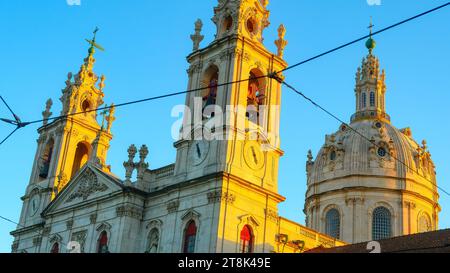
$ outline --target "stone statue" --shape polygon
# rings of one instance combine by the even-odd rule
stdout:
[[[276,45],[278,50],[277,55],[278,57],[283,58],[284,54],[284,50],[288,43],[288,41],[284,40],[285,35],[286,31],[285,26],[282,24],[281,24],[278,29],[278,37],[279,39],[275,41],[275,45]]]
[[[199,49],[201,41],[205,38],[204,37],[201,33],[203,25],[202,21],[199,18],[195,23],[195,34],[191,35],[191,39],[193,42],[193,51],[197,51]]]

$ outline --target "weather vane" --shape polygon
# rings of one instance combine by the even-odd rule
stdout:
[[[99,29],[97,26],[93,32],[94,35],[92,40],[86,39],[87,42],[91,45],[91,49],[97,48],[98,49],[102,51],[104,51],[104,48],[98,44],[96,42],[96,35],[99,30]]]

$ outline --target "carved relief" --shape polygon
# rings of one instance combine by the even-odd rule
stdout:
[[[223,193],[220,191],[215,191],[207,193],[208,203],[209,204],[220,202],[222,201],[226,203],[234,203],[235,199],[235,197],[233,194],[229,193]]]
[[[73,226],[74,222],[74,221],[72,218],[70,221],[69,219],[66,223],[66,226],[68,230],[71,230]]]
[[[70,195],[66,202],[67,203],[72,202],[72,201],[77,199],[81,199],[84,201],[88,199],[88,197],[97,192],[103,192],[107,190],[109,188],[104,184],[100,182],[99,182],[96,175],[91,169],[87,168],[85,172],[83,174],[80,179],[79,185],[76,191]]]
[[[178,211],[178,210],[180,203],[177,199],[176,201],[169,202],[167,205],[167,209],[168,213],[173,213],[177,211]]]
[[[93,213],[95,214],[91,214],[90,217],[90,223],[92,224],[96,224],[97,220],[97,213]]]
[[[221,198],[221,191],[215,191],[211,192],[208,192],[207,194],[208,204],[210,204],[220,202]]]
[[[278,223],[279,219],[279,215],[278,215],[277,211],[276,211],[269,209],[265,209],[264,212],[265,210],[265,214],[267,218],[267,219],[271,220],[273,222]]]
[[[117,217],[129,217],[138,219],[138,220],[142,218],[142,210],[133,206],[128,205],[124,205],[116,208],[116,213]]]
[[[85,245],[87,236],[87,230],[84,230],[80,231],[73,233],[71,237],[71,241],[74,241],[79,243],[80,245],[81,253],[84,253],[85,249]]]

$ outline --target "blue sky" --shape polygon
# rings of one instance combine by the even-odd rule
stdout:
[[[83,38],[90,38],[94,26],[99,26],[98,40],[107,50],[97,54],[96,72],[107,76],[105,92],[106,103],[117,103],[182,90],[187,87],[186,58],[192,48],[189,36],[194,30],[194,21],[200,17],[204,23],[204,46],[212,40],[215,30],[211,19],[216,0],[181,1],[111,0],[81,0],[81,6],[68,6],[65,0],[45,1],[0,1],[0,31],[2,38],[0,45],[0,93],[24,120],[40,119],[47,98],[52,98],[54,102],[53,112],[58,114],[61,108],[59,99],[68,71],[77,72],[86,54],[87,45]],[[447,22],[450,15],[450,7],[377,36],[378,47],[375,51],[387,73],[387,110],[397,128],[411,127],[416,140],[427,139],[436,165],[439,185],[450,191],[450,170],[446,164],[450,152],[448,118],[450,114],[450,73],[450,29]],[[285,59],[291,64],[366,34],[370,16],[374,18],[375,30],[446,2],[436,1],[383,0],[379,6],[369,6],[366,0],[274,0],[269,4],[271,25],[265,33],[265,44],[270,50],[275,51],[276,28],[283,22],[287,29],[286,39],[290,42],[285,51]],[[307,149],[317,153],[324,141],[324,135],[336,131],[339,124],[285,88],[283,92],[281,129],[282,147],[286,153],[281,162],[279,178],[279,190],[288,200],[279,208],[282,215],[303,223],[304,217],[302,211],[306,186],[305,175],[305,162]],[[175,152],[172,145],[171,127],[175,119],[170,114],[173,106],[184,103],[184,95],[116,110],[118,118],[113,126],[114,137],[108,159],[115,174],[124,177],[122,163],[127,157],[126,148],[131,144],[147,144],[150,151],[148,159],[152,169],[174,162]],[[362,42],[285,73],[286,80],[347,121],[354,111],[354,74],[367,52]],[[20,131],[0,148],[0,172],[2,176],[0,196],[0,215],[18,221],[22,204],[20,200],[28,182],[36,147],[36,125]],[[9,233],[16,226],[2,221],[0,225],[0,252],[9,252],[12,239]],[[450,197],[441,193],[440,228],[450,227]],[[11,129],[5,124],[0,124],[0,137],[8,134]],[[9,117],[7,110],[0,105],[0,117]]]

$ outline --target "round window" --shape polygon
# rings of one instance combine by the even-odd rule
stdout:
[[[375,125],[377,128],[382,128],[382,123],[380,122],[376,122]]]
[[[247,30],[252,34],[254,34],[255,30],[255,21],[254,23],[253,19],[248,19],[247,22]]]
[[[378,155],[381,157],[385,157],[387,153],[385,148],[379,148],[378,151]]]

